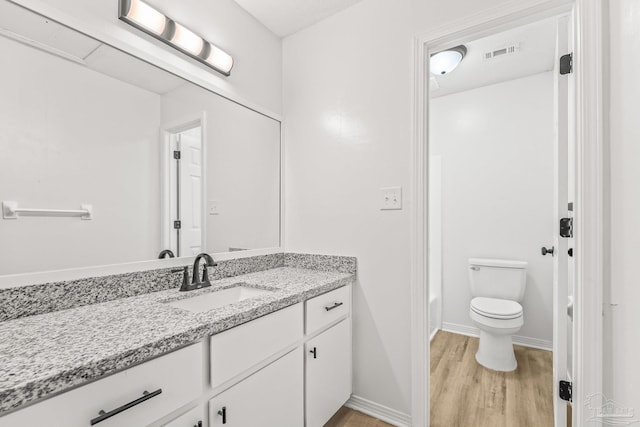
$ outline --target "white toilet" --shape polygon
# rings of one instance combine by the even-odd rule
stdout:
[[[480,341],[476,359],[481,365],[496,371],[514,371],[517,366],[512,343],[512,335],[519,331],[523,324],[523,310],[520,304],[524,295],[526,280],[526,271],[527,263],[523,261],[473,258],[468,260],[469,266],[469,280],[472,297],[470,305],[470,316],[474,323],[480,330]]]

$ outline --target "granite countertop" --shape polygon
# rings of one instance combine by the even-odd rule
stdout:
[[[321,271],[287,267],[282,267],[216,280],[211,288],[182,293],[177,288],[106,302],[0,322],[0,415],[29,403],[140,363],[148,359],[201,340],[205,336],[217,333],[326,292],[352,283],[355,275],[331,271]],[[220,308],[197,314],[167,305],[166,302],[198,295],[234,286],[239,283],[274,291]]]

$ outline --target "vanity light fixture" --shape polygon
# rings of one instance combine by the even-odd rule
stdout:
[[[452,71],[458,66],[465,56],[467,52],[467,49],[463,44],[455,47],[435,53],[430,56],[430,70],[433,75],[445,75]]]
[[[233,58],[225,51],[204,39],[181,24],[174,21],[142,0],[120,0],[119,19],[148,34],[162,41],[212,68],[225,76],[229,76],[233,65]]]

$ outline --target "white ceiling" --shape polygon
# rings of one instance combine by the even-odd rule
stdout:
[[[43,17],[10,2],[0,1],[0,35],[13,39],[25,44],[83,65],[90,69],[158,94],[163,94],[185,84],[184,80],[154,66],[76,31]]]
[[[18,38],[23,37],[28,40],[35,41],[55,50],[68,54],[70,59],[82,58],[92,52],[100,43],[80,33],[71,30],[59,24],[48,20],[13,3],[4,0],[0,4],[0,29],[4,35],[14,35]]]
[[[460,65],[452,72],[443,76],[431,76],[432,97],[437,97],[535,74],[553,69],[555,61],[556,18],[552,18],[466,43],[468,53]],[[10,2],[0,2],[0,33],[22,41],[41,49],[75,61],[95,70],[159,94],[166,93],[186,83],[182,79],[68,28],[33,13]],[[356,3],[361,0],[235,0],[244,7],[253,9],[253,13],[277,34],[284,35],[294,32]],[[514,43],[519,43],[519,52],[489,60],[482,59],[485,52],[501,48]]]
[[[310,26],[322,20],[363,0],[234,0],[244,9],[278,36],[283,37],[294,33],[302,29]]]
[[[187,83],[184,80],[168,72],[105,44],[102,44],[85,59],[85,63],[87,67],[93,70],[144,89],[161,95],[169,92]]]
[[[551,18],[479,39],[465,44],[468,50],[467,54],[457,68],[448,74],[441,76],[431,76],[431,94],[433,98],[476,88],[552,70],[555,64],[556,18]],[[483,59],[484,53],[502,48],[515,43],[519,43],[519,51],[513,54],[501,56],[488,60]]]

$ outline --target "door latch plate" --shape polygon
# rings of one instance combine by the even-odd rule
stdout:
[[[573,236],[573,218],[561,218],[560,221],[560,236],[564,238],[572,238]]]

